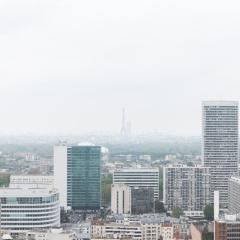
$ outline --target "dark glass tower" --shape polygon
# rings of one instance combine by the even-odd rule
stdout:
[[[67,204],[74,210],[95,210],[100,209],[101,205],[101,146],[73,146],[68,148],[67,153],[67,170],[68,174],[67,183]]]

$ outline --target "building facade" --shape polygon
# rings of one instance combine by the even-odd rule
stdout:
[[[59,194],[55,189],[50,190],[46,188],[23,188],[0,188],[1,212],[1,225],[2,229],[7,230],[13,233],[19,233],[24,232],[35,229],[47,228],[58,227],[60,226],[60,211],[59,198]]]
[[[153,188],[154,190],[154,198],[155,200],[159,199],[159,169],[157,168],[124,168],[120,169],[116,169],[113,174],[113,184],[116,184],[120,183],[125,184],[131,187],[148,188]]]
[[[26,240],[76,240],[78,239],[76,235],[72,232],[67,232],[63,231],[60,227],[60,229],[54,229],[38,231],[30,231],[26,233]]]
[[[131,188],[128,186],[124,184],[112,184],[111,189],[111,212],[114,214],[130,214],[131,212]]]
[[[11,175],[10,178],[10,187],[16,188],[25,186],[27,189],[29,186],[33,186],[37,188],[44,188],[46,187],[52,189],[54,188],[54,178],[53,176],[43,175]]]
[[[100,239],[107,238],[105,239],[120,238],[129,238],[135,240],[141,240],[142,236],[141,224],[130,224],[126,225],[120,224],[113,222],[92,222],[91,227],[91,239]]]
[[[228,203],[228,178],[234,175],[238,175],[239,148],[238,131],[238,102],[234,101],[210,101],[206,102],[203,102],[202,107],[202,130],[203,138],[202,150],[203,162],[204,166],[211,168],[211,201],[213,204],[213,191],[219,191],[220,197],[220,204],[222,208],[226,208]]]
[[[67,155],[68,159],[67,164],[67,203],[70,208],[77,210],[96,210],[100,209],[101,205],[101,146],[73,146],[68,148]]]
[[[240,238],[240,220],[236,221],[222,220],[217,220],[219,221],[215,221],[214,234],[215,235],[214,239],[217,240],[239,240]]]
[[[172,209],[179,207],[184,211],[185,215],[190,216],[203,216],[203,211],[205,206],[210,203],[210,172],[209,168],[203,167],[189,167],[181,165],[177,166],[168,166],[163,169],[163,201],[165,206],[168,211],[172,211]]]
[[[67,143],[65,142],[60,142],[58,145],[54,146],[54,184],[55,188],[59,190],[60,204],[60,206],[66,209],[67,209]]]
[[[131,189],[131,212],[132,214],[136,214],[153,213],[154,211],[154,189],[152,188],[143,188],[135,187]]]
[[[240,177],[233,177],[229,178],[228,196],[228,209],[230,214],[240,214],[240,181]]]
[[[54,151],[54,169],[55,187],[59,188],[60,194],[60,200],[61,206],[67,209],[80,210],[95,210],[100,209],[101,203],[101,146],[88,145],[68,146],[65,143],[55,146]]]
[[[157,240],[162,239],[167,240],[171,240],[175,239],[174,234],[174,228],[173,224],[169,224],[143,224],[141,225],[142,229],[142,240]]]

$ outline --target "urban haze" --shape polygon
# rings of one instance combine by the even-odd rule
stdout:
[[[0,240],[240,240],[239,112],[240,66],[240,2],[232,0],[227,1],[153,0],[87,0],[1,0],[0,5],[0,230]]]

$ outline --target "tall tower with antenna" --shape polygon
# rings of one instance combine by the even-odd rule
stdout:
[[[125,115],[125,110],[123,107],[122,112],[122,122],[120,134],[122,137],[125,137],[127,134],[126,122]]]

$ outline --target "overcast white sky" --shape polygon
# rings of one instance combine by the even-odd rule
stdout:
[[[228,0],[203,0],[199,1],[189,0],[72,0],[0,0],[0,133],[70,134],[80,134],[92,131],[119,132],[121,121],[121,108],[126,107],[127,116],[132,122],[134,132],[145,132],[156,130],[161,132],[182,135],[201,135],[201,100],[238,100],[240,96],[240,2]]]

